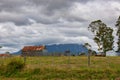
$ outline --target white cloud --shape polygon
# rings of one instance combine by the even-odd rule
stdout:
[[[73,0],[75,1],[69,0],[50,0],[55,2],[49,2],[49,0],[29,0],[31,1],[23,0],[18,0],[20,1],[14,0],[10,0],[8,5],[8,0],[0,0],[1,2],[0,7],[0,43],[3,47],[0,51],[0,52],[4,52],[8,51],[13,52],[22,48],[23,46],[28,45],[48,44],[59,43],[75,43],[84,44],[85,42],[89,42],[93,47],[93,49],[97,50],[97,46],[96,45],[92,39],[93,38],[93,34],[92,33],[88,31],[87,27],[88,27],[91,21],[95,20],[100,19],[108,25],[114,27],[115,22],[120,12],[120,4],[119,0],[111,0],[107,1],[103,0]],[[15,5],[13,9],[12,7],[13,3],[18,5]]]

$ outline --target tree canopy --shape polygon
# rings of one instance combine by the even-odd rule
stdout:
[[[118,37],[118,41],[117,42],[118,46],[118,50],[116,51],[120,52],[120,15],[117,21],[116,20],[116,25],[115,25],[117,28],[117,34],[116,34]]]
[[[98,49],[99,51],[104,53],[105,56],[106,54],[106,52],[113,49],[114,38],[112,34],[113,34],[113,29],[109,27],[107,27],[107,25],[100,20],[96,20],[96,21],[91,22],[89,25],[88,29],[94,34],[94,38],[93,39],[98,46]]]

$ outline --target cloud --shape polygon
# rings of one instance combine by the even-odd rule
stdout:
[[[0,51],[1,52],[9,51],[12,52],[16,51],[22,48],[23,46],[28,45],[50,44],[61,43],[76,43],[83,44],[86,42],[88,42],[93,45],[93,49],[97,50],[96,44],[95,44],[93,40],[92,40],[94,36],[93,35],[87,28],[90,23],[91,22],[95,20],[100,19],[104,22],[109,26],[114,28],[115,21],[116,21],[119,15],[120,11],[120,1],[118,0],[69,0],[8,0],[0,0],[0,43],[3,47]]]

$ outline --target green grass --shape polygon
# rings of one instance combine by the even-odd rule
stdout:
[[[9,76],[4,76],[7,74],[0,74],[0,80],[120,80],[120,57],[96,57],[92,56],[91,59],[91,63],[90,67],[88,67],[87,62],[87,57],[85,56],[73,56],[69,57],[63,56],[59,57],[47,56],[44,56],[40,57],[27,57],[26,61],[26,65],[24,69],[22,71],[10,73],[12,74]],[[11,58],[6,58],[4,59],[0,58],[0,62],[1,66],[5,65]],[[20,57],[16,57],[19,58],[23,60],[24,59]],[[0,68],[1,71],[0,72],[2,72],[2,69]]]

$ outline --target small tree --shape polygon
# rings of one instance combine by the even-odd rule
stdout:
[[[88,50],[88,66],[90,66],[90,57],[91,49],[91,45],[89,43],[85,43],[84,45]]]
[[[115,25],[117,28],[117,34],[116,35],[118,36],[118,40],[117,43],[118,47],[117,51],[120,52],[120,15],[117,21],[116,20],[116,25]]]
[[[89,25],[88,29],[94,34],[96,35],[94,35],[95,37],[93,39],[96,43],[98,46],[98,50],[103,52],[105,54],[102,54],[106,56],[106,52],[113,49],[113,44],[114,40],[113,42],[114,38],[112,34],[113,33],[113,29],[109,27],[107,27],[107,25],[100,20],[96,20],[96,21],[91,22]]]
[[[85,43],[84,46],[85,47],[89,50],[90,47],[91,49],[91,45],[89,43]]]
[[[85,43],[84,46],[85,47],[88,49],[88,54],[90,54],[92,50],[91,49],[91,45],[89,43]]]

